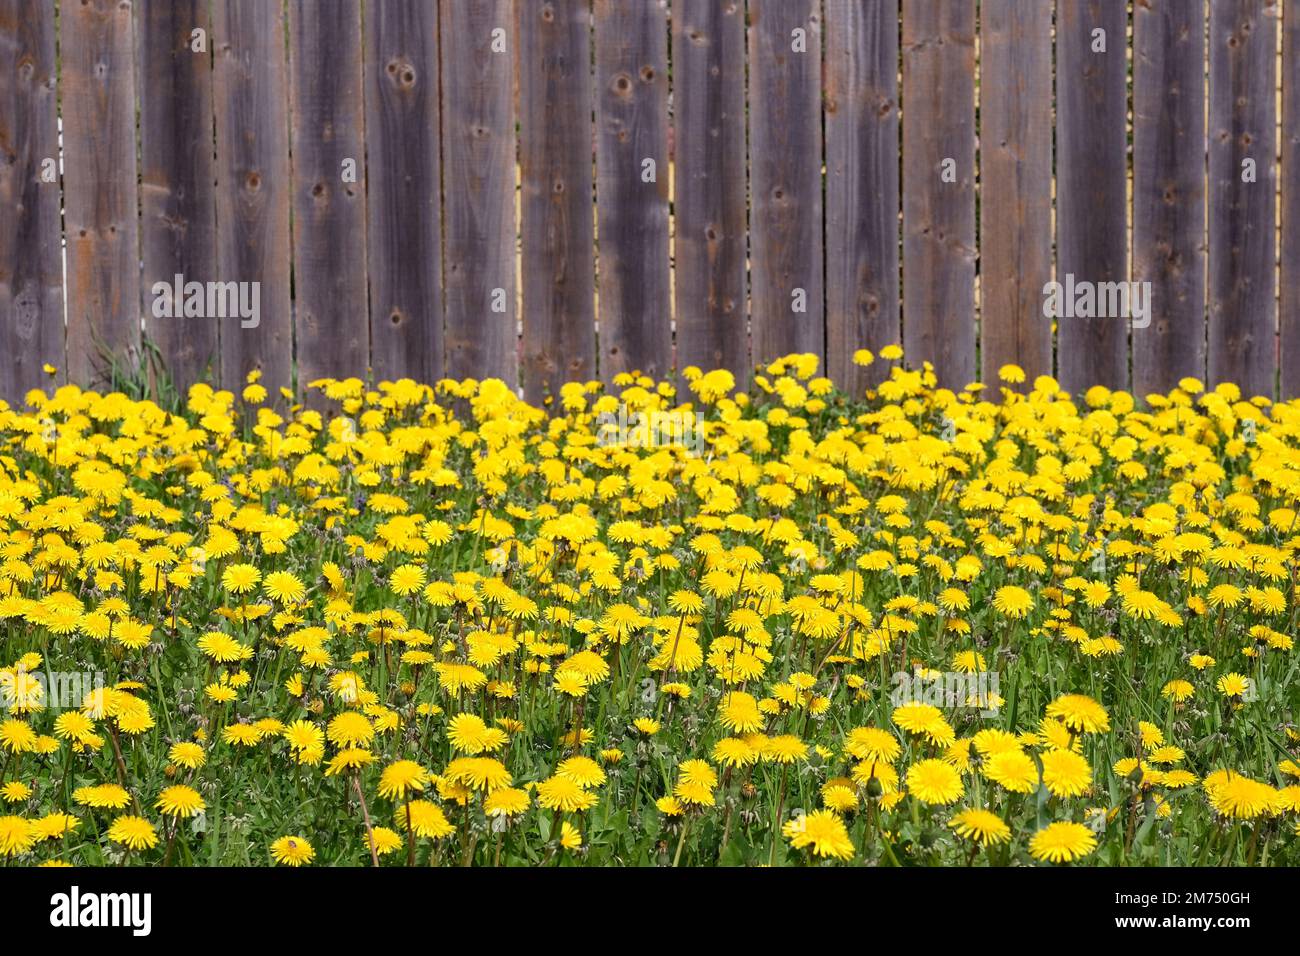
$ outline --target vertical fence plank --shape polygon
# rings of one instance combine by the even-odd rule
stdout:
[[[825,354],[822,229],[822,155],[820,73],[821,27],[818,0],[750,0],[749,57],[750,69],[751,273],[753,361],[759,365],[792,352]]]
[[[853,351],[901,342],[899,299],[899,218],[898,9],[895,3],[862,4],[852,0],[827,0],[825,13],[826,51],[825,131],[826,137],[826,328],[827,374],[840,386],[855,394],[880,382],[885,363],[864,367],[853,364]]]
[[[932,361],[941,384],[959,389],[975,379],[974,261],[975,257],[974,141],[974,5],[933,0],[904,0],[902,34],[903,101],[903,281],[904,347],[911,365]]]
[[[744,388],[750,370],[746,299],[746,230],[745,7],[742,0],[675,0],[672,12],[672,41],[674,120],[674,284],[677,368],[729,369]]]
[[[668,224],[669,171],[667,145],[668,26],[662,6],[642,0],[595,0],[597,103],[597,182],[599,310],[599,372],[607,383],[618,373],[639,370],[659,379],[671,368],[671,329]],[[653,179],[647,182],[646,159],[654,162]]]
[[[183,303],[174,303],[175,295],[153,295],[155,282],[173,290],[177,274],[186,282],[214,282],[216,265],[212,111],[211,26],[207,0],[138,0],[138,54],[140,85],[142,299],[144,306],[146,334],[159,349],[169,375],[182,396],[188,386],[200,380],[217,381],[220,320],[210,316],[184,316]],[[194,30],[202,30],[200,50],[195,50]]]
[[[1273,395],[1276,359],[1274,282],[1275,96],[1276,6],[1266,0],[1228,0],[1211,5],[1210,30],[1208,276],[1209,383],[1235,382],[1246,396]],[[1246,160],[1254,161],[1254,181],[1247,182]]]
[[[474,0],[470,2],[445,2],[441,4],[445,253],[446,373],[454,379],[499,377],[514,389],[519,380],[518,357],[516,254],[516,138],[514,96],[514,62],[520,50],[510,0]]]
[[[438,6],[419,0],[389,0],[366,5],[365,42],[365,135],[367,154],[366,196],[370,310],[371,365],[376,380],[409,377],[431,383],[443,375],[443,321],[441,269]]]
[[[1282,399],[1300,395],[1300,2],[1290,0],[1283,12],[1283,39],[1282,72],[1283,102],[1281,156],[1282,160],[1281,225],[1281,275],[1279,313],[1280,345],[1280,392]]]
[[[520,42],[519,82],[522,190],[523,355],[525,396],[537,403],[548,393],[556,396],[565,381],[588,381],[595,374],[592,145],[591,23],[589,0],[546,0],[540,3],[518,3]]]
[[[1051,99],[1052,93],[1051,4],[1043,3],[1022,4],[1014,0],[984,0],[981,6],[980,167],[980,268],[982,381],[997,383],[999,367],[1007,363],[1019,365],[1030,379],[1053,371],[1051,320],[1043,315],[1043,288],[1052,275],[1051,209],[1052,159]]]
[[[132,6],[112,0],[88,0],[64,5],[61,16],[61,52],[64,148],[65,226],[67,238],[68,379],[84,386],[107,384],[113,364],[133,368],[139,361],[140,317],[134,55]]]
[[[1127,280],[1126,204],[1127,138],[1126,52],[1127,12],[1125,4],[1098,0],[1059,0],[1057,11],[1057,282],[1068,288],[1068,279],[1097,284]],[[1128,382],[1128,321],[1122,317],[1070,317],[1058,317],[1058,377],[1066,391],[1079,392],[1097,384],[1124,389]]]
[[[1134,7],[1134,145],[1133,280],[1151,283],[1149,327],[1131,329],[1133,389],[1137,396],[1171,390],[1182,377],[1205,378],[1205,167],[1204,22],[1201,4],[1167,2]]]
[[[299,385],[304,388],[319,377],[361,376],[370,361],[366,278],[364,117],[363,113],[361,16],[359,0],[334,0],[328,3],[289,4],[289,67],[291,111],[294,319]]]
[[[28,390],[43,387],[52,380],[41,371],[44,363],[53,363],[64,374],[64,328],[61,249],[60,194],[58,167],[55,28],[54,7],[45,0],[0,0],[0,109],[0,381],[0,398],[18,404]]]
[[[259,283],[259,318],[256,326],[225,318],[220,338],[222,384],[237,389],[252,370],[261,371],[264,385],[272,391],[293,386],[293,350],[290,293],[288,98],[283,16],[280,5],[259,0],[214,0],[214,100],[217,182],[217,278],[223,282]]]
[[[959,385],[1008,361],[1046,372],[1052,349],[1040,289],[1050,275],[1047,6],[983,0],[981,105],[982,353],[975,348],[974,5],[906,0],[897,5],[846,0],[749,0],[730,0],[674,0],[671,21],[675,143],[667,128],[669,68],[662,4],[614,0],[480,0],[367,4],[354,0],[317,4],[214,0],[67,3],[62,16],[68,343],[63,342],[58,182],[42,182],[43,160],[57,158],[53,8],[35,0],[0,0],[0,115],[0,265],[0,393],[12,398],[46,381],[39,364],[51,359],[88,387],[105,384],[104,350],[123,368],[139,360],[141,318],[181,387],[204,376],[218,354],[223,384],[238,386],[253,367],[274,387],[294,381],[293,293],[297,300],[300,380],[372,370],[381,376],[497,375],[517,384],[514,116],[520,115],[526,370],[531,399],[594,374],[598,301],[602,375],[696,365],[750,370],[746,286],[751,269],[754,358],[817,351],[836,380],[856,391],[879,380],[850,362],[854,348],[878,346],[901,335],[912,361],[933,360],[944,384]],[[1129,328],[1128,316],[1060,317],[1056,367],[1066,389],[1127,385],[1132,334],[1132,382],[1137,392],[1164,391],[1189,374],[1272,395],[1280,362],[1283,395],[1300,387],[1300,15],[1283,23],[1282,289],[1275,316],[1274,226],[1277,0],[1135,4],[1133,277],[1151,283],[1150,328]],[[1057,281],[1120,283],[1126,276],[1126,5],[1098,0],[1057,0]],[[153,287],[180,274],[188,281],[259,283],[259,324],[152,315]],[[902,106],[903,297],[898,295],[899,102]],[[216,73],[189,44],[197,27],[211,27]],[[824,168],[819,90],[822,6],[826,7]],[[135,119],[139,88],[141,220],[137,222]],[[596,297],[593,234],[603,246]],[[643,182],[643,159],[655,159],[655,182]],[[1208,124],[1201,71],[1209,55]],[[1202,11],[1209,10],[1210,51],[1204,51]],[[207,116],[216,118],[215,163]]]

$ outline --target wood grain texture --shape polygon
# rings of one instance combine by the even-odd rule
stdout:
[[[1049,3],[1026,4],[1013,0],[982,0],[981,9],[980,157],[980,347],[983,382],[998,383],[998,369],[1007,363],[1022,367],[1031,385],[1035,377],[1053,373],[1052,322],[1043,312],[1043,287],[1052,278],[1051,202],[1052,176],[1052,11]]]
[[[442,46],[443,125],[445,334],[446,372],[452,379],[498,377],[516,389],[519,381],[518,290],[516,274],[516,142],[514,70],[519,44],[511,0],[473,0],[469,2],[444,2],[441,6],[441,36],[455,39]],[[503,52],[492,52],[493,30],[505,30]]]
[[[1057,281],[1065,285],[1067,274],[1073,274],[1076,282],[1116,282],[1128,279],[1126,190],[1127,148],[1126,40],[1127,16],[1125,5],[1096,0],[1061,0],[1057,7]],[[1120,317],[1086,319],[1063,317],[1057,320],[1057,376],[1066,390],[1080,393],[1094,385],[1128,388],[1128,322]],[[1094,30],[1105,30],[1105,52],[1093,52]]]
[[[1115,282],[1128,280],[1126,195],[1127,145],[1126,41],[1127,13],[1124,4],[1097,0],[1059,0],[1057,11],[1057,281],[1064,284],[1071,273],[1077,282]],[[1094,385],[1125,389],[1128,384],[1128,321],[1119,317],[1095,318],[1065,317],[1058,319],[1057,352],[1058,379],[1067,391],[1080,392]],[[1093,52],[1094,30],[1105,30],[1105,52]]]
[[[260,324],[248,329],[239,321],[224,319],[221,337],[222,381],[227,388],[239,389],[250,371],[261,371],[263,384],[273,392],[293,386],[293,337],[290,296],[290,263],[288,97],[283,17],[280,5],[254,0],[214,0],[214,104],[217,181],[217,280],[260,283]]]
[[[132,368],[138,366],[141,331],[138,234],[135,63],[131,4],[111,0],[88,0],[62,7],[60,48],[64,145],[65,234],[67,241],[67,358],[69,379],[87,387],[108,384],[113,366]]]
[[[747,241],[745,71],[745,4],[739,0],[675,0],[671,19],[672,35],[675,167],[674,206],[674,277],[675,355],[677,368],[729,369],[743,388],[750,372],[746,269]]]
[[[1032,375],[1052,369],[1073,394],[1095,384],[1163,393],[1185,375],[1238,383],[1248,393],[1300,393],[1300,15],[1285,18],[1281,0],[1092,0],[951,2],[943,0],[183,0],[0,0],[0,396],[50,383],[39,366],[50,359],[82,386],[106,385],[105,350],[120,372],[139,361],[141,328],[158,345],[179,387],[211,374],[235,389],[257,368],[272,390],[328,375],[499,377],[536,400],[567,382],[639,368],[661,378],[689,365],[730,368],[744,384],[757,362],[791,351],[818,352],[836,381],[855,393],[878,383],[887,366],[855,367],[852,352],[901,339],[912,363],[933,362],[943,385],[957,387],[1013,361]],[[1054,336],[1041,314],[1046,280],[1151,283],[1150,327],[1131,327],[1131,316],[1060,318]],[[259,323],[152,315],[155,283],[184,280],[259,284]],[[1127,216],[1127,10],[1133,10],[1132,234]],[[66,136],[60,182],[41,182],[42,160],[57,157],[60,107]],[[198,26],[210,26],[211,64],[189,45]],[[656,160],[655,182],[641,180],[643,159]],[[357,182],[343,180],[343,159],[356,161]],[[792,50],[793,30],[802,30],[807,52]]]
[[[749,0],[749,18],[751,216],[750,221],[752,357],[756,366],[792,353],[825,354],[825,326],[822,227],[822,150],[820,78],[821,24],[818,0]],[[792,47],[800,42],[793,31],[803,31],[802,53]]]
[[[1300,396],[1300,2],[1284,11],[1283,28],[1281,154],[1281,278],[1279,308],[1280,351],[1280,397],[1285,398]]]
[[[1208,178],[1208,382],[1234,382],[1246,397],[1274,394],[1276,365],[1275,254],[1275,58],[1277,4],[1263,0],[1228,0],[1211,5],[1209,32],[1210,52]],[[1255,182],[1243,182],[1243,162],[1250,158],[1256,163]]]
[[[917,367],[930,360],[943,387],[961,388],[976,378],[974,296],[975,260],[974,5],[933,0],[904,0],[902,7],[903,145],[903,282],[904,346],[909,364]],[[943,182],[945,160],[953,160],[954,182]]]
[[[595,0],[597,161],[599,373],[607,383],[620,373],[640,371],[659,380],[672,370],[672,337],[669,268],[668,59],[668,26],[663,6],[643,0]],[[654,180],[646,183],[643,164],[648,159],[654,162]]]
[[[1182,377],[1205,378],[1205,164],[1204,21],[1200,5],[1167,1],[1134,7],[1134,142],[1133,279],[1151,283],[1151,326],[1131,328],[1133,391],[1139,396],[1170,391]]]
[[[520,50],[519,66],[520,152],[522,183],[523,369],[525,396],[535,403],[557,393],[566,381],[589,381],[595,376],[593,156],[590,8],[585,0],[517,2]]]
[[[211,317],[155,316],[153,286],[160,281],[173,288],[175,275],[203,283],[216,280],[215,199],[214,195],[211,25],[207,0],[137,0],[140,126],[142,294],[146,333],[158,348],[173,382],[183,396],[189,385],[201,380],[217,382],[220,364],[219,335],[222,320]],[[203,29],[202,51],[193,50],[193,30]]]
[[[1057,9],[1057,281],[1064,284],[1071,273],[1077,282],[1120,282],[1128,279],[1126,176],[1127,172],[1126,11],[1124,6],[1100,0],[1060,0]],[[1078,394],[1096,384],[1119,389],[1128,387],[1128,322],[1120,317],[1063,317],[1057,320],[1057,375],[1065,389]],[[1105,52],[1093,52],[1094,30],[1105,30]]]
[[[366,229],[369,276],[371,364],[376,380],[410,377],[420,382],[433,382],[442,376],[444,367],[442,283],[438,4],[420,0],[388,0],[366,5],[364,82],[367,164]]]
[[[61,238],[54,9],[46,0],[0,0],[0,121],[0,398],[18,405],[27,391],[58,384],[41,370],[47,361],[57,367],[60,379],[65,373]],[[53,161],[53,182],[44,181],[48,159]]]
[[[359,376],[369,361],[365,220],[365,142],[362,83],[361,3],[357,0],[331,0],[327,3],[289,4],[289,80],[291,107],[293,253],[295,350],[300,388],[319,378]],[[344,181],[344,162],[355,163],[356,182]],[[314,403],[320,393],[307,393]]]
[[[826,0],[825,126],[826,144],[826,373],[840,386],[855,394],[880,382],[886,373],[883,361],[866,367],[853,364],[853,352],[864,347],[873,351],[902,341],[899,305],[899,212],[898,7],[891,3],[862,3],[857,0]]]

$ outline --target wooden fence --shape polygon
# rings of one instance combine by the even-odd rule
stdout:
[[[1188,375],[1240,384],[1248,394],[1300,393],[1300,0],[1030,0],[208,0],[0,0],[0,394],[11,400],[48,381],[43,362],[82,385],[103,380],[107,355],[138,362],[144,336],[159,349],[180,386],[204,377],[234,387],[255,367],[272,388],[328,375],[503,377],[534,399],[562,383],[640,369],[659,376],[692,364],[739,372],[789,351],[821,353],[834,379],[860,389],[874,374],[852,364],[853,349],[901,341],[913,361],[932,360],[945,384],[959,387],[1010,362],[1076,390],[1098,383],[1148,393]],[[1114,293],[1126,281],[1150,283],[1147,313],[1084,318],[1074,288]],[[1049,281],[1063,283],[1066,314],[1054,322],[1043,314]],[[233,313],[238,292],[257,295],[257,314]],[[186,283],[214,283],[190,310]]]

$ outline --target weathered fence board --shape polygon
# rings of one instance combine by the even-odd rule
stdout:
[[[907,158],[903,172],[903,308],[904,347],[913,363],[930,360],[942,385],[958,389],[976,379],[974,301],[975,256],[974,5],[936,0],[902,0],[902,125],[903,153]]]
[[[1289,15],[1283,17],[1282,91],[1281,154],[1281,276],[1279,311],[1280,351],[1280,393],[1283,397],[1300,395],[1300,3],[1293,3]]]
[[[221,320],[207,315],[185,315],[184,303],[174,301],[176,275],[184,283],[216,281],[216,259],[212,93],[211,25],[207,0],[137,0],[137,44],[140,84],[140,110],[142,301],[145,315],[145,333],[160,352],[168,374],[181,394],[194,382],[213,378],[220,365],[219,339]],[[155,296],[155,283],[163,283]]]
[[[369,276],[371,367],[377,380],[410,377],[422,382],[433,382],[443,375],[443,313],[441,263],[441,198],[438,37],[438,6],[422,0],[388,0],[366,5],[364,83],[367,166],[366,229]]]
[[[1057,280],[1068,294],[1070,280],[1098,284],[1128,280],[1126,177],[1127,173],[1126,4],[1102,0],[1059,0],[1057,7],[1057,148]],[[1129,322],[1123,316],[1087,317],[1065,315],[1057,319],[1058,378],[1066,391],[1077,392],[1098,384],[1113,388],[1127,387]]]
[[[826,374],[854,394],[881,381],[886,363],[863,367],[851,361],[856,349],[901,343],[899,300],[899,201],[898,10],[894,3],[863,4],[853,0],[827,0],[825,5],[826,59],[825,69],[826,201]]]
[[[1208,218],[1208,377],[1211,385],[1228,381],[1238,384],[1246,397],[1258,394],[1272,395],[1276,368],[1275,305],[1274,299],[1275,83],[1276,5],[1265,0],[1226,0],[1211,5],[1209,37]]]
[[[105,385],[117,366],[129,370],[139,363],[140,305],[137,192],[136,105],[132,7],[117,0],[88,0],[64,5],[61,14],[61,44],[64,157],[64,207],[67,248],[67,360],[69,379],[81,385]]]
[[[561,385],[569,381],[587,381],[595,377],[594,292],[591,48],[589,4],[583,0],[549,0],[518,4],[520,45],[519,76],[520,155],[522,182],[523,367],[525,396],[536,403],[549,393],[557,396]]]
[[[519,380],[518,287],[516,272],[516,187],[515,64],[519,43],[510,0],[474,0],[470,2],[444,2],[441,6],[441,35],[453,39],[442,48],[443,125],[445,334],[446,374],[455,379],[498,377],[514,388]]]
[[[55,365],[61,377],[65,370],[61,238],[54,9],[46,0],[0,0],[0,76],[6,79],[0,90],[0,241],[0,398],[19,403],[28,390],[44,387],[52,381],[41,369],[46,362]]]
[[[288,146],[288,87],[282,10],[279,6],[257,0],[213,0],[214,77],[213,86],[217,181],[217,278],[223,282],[259,283],[259,313],[257,327],[247,326],[245,320],[224,319],[221,337],[222,384],[237,389],[251,371],[261,371],[263,384],[272,391],[293,385],[293,347],[290,293],[289,151]]]
[[[326,376],[500,378],[535,402],[570,381],[725,366],[745,385],[755,365],[793,351],[818,353],[833,380],[854,394],[879,384],[890,363],[856,366],[853,352],[901,341],[911,366],[932,362],[943,385],[957,388],[1015,362],[1032,378],[1051,371],[1075,396],[1094,384],[1162,393],[1188,375],[1238,383],[1246,393],[1300,393],[1300,14],[1286,18],[1282,0],[1090,0],[949,2],[945,0],[182,0],[0,0],[0,394],[9,402],[50,381],[40,364],[62,365],[69,380],[95,387],[142,361],[142,329],[178,387],[206,379],[236,389],[258,368],[272,392]],[[200,308],[169,302],[176,279],[208,285]],[[242,322],[237,308],[255,290],[258,314]]]
[[[361,0],[333,0],[327,3],[289,4],[292,190],[295,349],[300,389],[319,377],[359,376],[369,362],[369,339],[366,276],[365,141],[362,82]]]
[[[668,214],[669,184],[667,104],[668,64],[668,27],[664,7],[641,0],[595,0],[597,143],[597,194],[599,361],[601,377],[608,382],[618,373],[638,370],[660,379],[672,369],[672,354]]]
[[[1135,322],[1131,333],[1133,389],[1139,395],[1171,390],[1182,377],[1205,378],[1205,298],[1204,21],[1199,4],[1169,2],[1148,6],[1134,6],[1134,89],[1133,280],[1151,283],[1149,327],[1140,329]]]
[[[825,345],[823,276],[820,75],[821,26],[818,0],[749,0],[749,52],[751,93],[749,98],[751,207],[750,221],[752,357],[756,366],[792,352],[823,354]]]
[[[1000,366],[1011,363],[1023,368],[1029,381],[1053,371],[1051,320],[1043,315],[1044,287],[1052,275],[1051,209],[1052,158],[1051,99],[1051,5],[1026,4],[1013,0],[984,0],[980,9],[981,62],[980,83],[980,319],[982,380],[996,383]]]
[[[676,367],[728,368],[743,384],[750,372],[746,295],[746,228],[745,7],[741,0],[674,0],[672,34],[675,163],[673,239]]]

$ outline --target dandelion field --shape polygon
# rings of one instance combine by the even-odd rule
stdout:
[[[251,381],[239,396],[196,385],[180,410],[65,386],[0,411],[0,685],[0,856],[8,865],[683,866],[742,865],[1252,865],[1300,863],[1300,734],[1295,725],[1300,404],[1245,400],[1230,384],[1208,391],[1190,378],[1168,395],[1139,399],[1098,387],[1073,398],[1008,366],[1000,383],[953,393],[890,347],[854,359],[888,367],[883,384],[852,397],[818,374],[815,356],[791,356],[759,370],[747,392],[726,371],[687,370],[678,386],[625,375],[611,387],[566,385],[548,410],[528,406],[501,382],[320,381],[303,408]],[[700,445],[609,438],[604,425],[621,410],[697,436]],[[67,701],[65,674],[95,674],[97,685]]]

